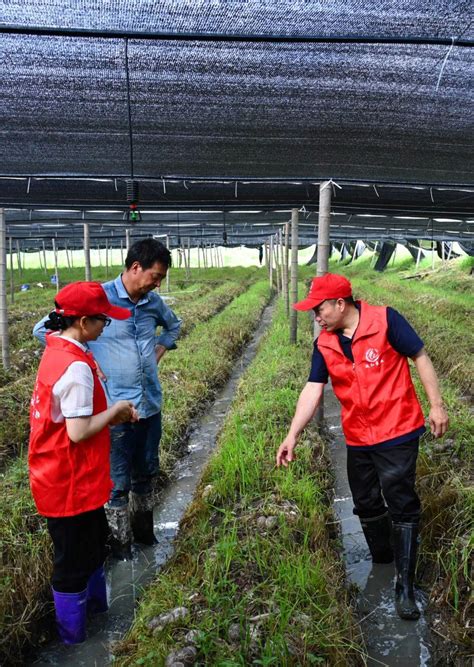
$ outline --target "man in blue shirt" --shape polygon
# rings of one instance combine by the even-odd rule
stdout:
[[[181,325],[181,321],[154,290],[161,285],[171,264],[171,254],[163,244],[150,237],[133,243],[127,254],[124,273],[103,285],[111,304],[131,309],[131,317],[120,324],[114,320],[105,328],[100,340],[88,344],[99,367],[108,399],[112,403],[124,399],[133,402],[139,416],[139,422],[121,424],[111,428],[111,474],[114,485],[106,511],[112,535],[112,554],[121,559],[131,558],[131,540],[152,545],[155,541],[153,530],[153,486],[159,470],[158,448],[161,436],[161,413],[162,393],[156,366],[167,350],[175,348]],[[44,341],[43,320],[35,326],[34,334]],[[162,327],[161,335],[156,335],[156,327]]]

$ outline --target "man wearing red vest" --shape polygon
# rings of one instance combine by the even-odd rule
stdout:
[[[321,332],[314,345],[311,373],[308,382],[301,392],[289,431],[277,454],[277,465],[287,466],[294,458],[293,452],[300,434],[315,414],[323,395],[324,384],[331,378],[333,390],[341,404],[342,425],[347,445],[347,463],[348,477],[355,507],[353,512],[359,516],[366,540],[374,563],[390,563],[395,558],[397,573],[395,596],[397,612],[402,619],[415,620],[420,614],[415,602],[413,584],[416,561],[420,502],[415,490],[415,477],[419,438],[425,430],[424,417],[410,375],[408,356],[413,360],[430,403],[429,423],[433,436],[440,437],[447,431],[448,419],[441,397],[436,373],[421,340],[406,320],[395,310],[353,300],[351,284],[344,276],[329,273],[313,280],[308,297],[293,306],[297,310],[314,310]]]

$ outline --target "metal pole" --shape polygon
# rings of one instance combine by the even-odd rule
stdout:
[[[297,302],[298,292],[298,234],[299,212],[297,208],[292,208],[291,227],[291,262],[290,283],[291,281],[290,295],[291,305]],[[297,340],[297,311],[292,308],[290,311],[290,343],[296,344]]]
[[[106,239],[105,242],[105,257],[106,275],[106,279],[110,278],[109,277],[109,248],[108,239]]]
[[[54,256],[54,270],[56,285],[56,292],[60,291],[59,290],[59,285],[58,264],[58,258],[55,238],[52,238],[52,245]]]
[[[83,223],[84,237],[84,248],[85,270],[85,281],[91,281],[91,271],[90,248],[90,232],[88,223]]]
[[[9,239],[10,271],[10,287],[11,299],[11,303],[14,303],[14,283],[13,262],[12,238],[10,235]]]
[[[6,229],[5,210],[0,207],[0,329],[2,352],[2,361],[4,369],[6,370],[10,369],[9,348],[8,321],[6,290]]]

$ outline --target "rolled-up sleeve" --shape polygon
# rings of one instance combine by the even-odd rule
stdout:
[[[46,334],[47,330],[44,326],[44,324],[49,317],[49,314],[40,320],[33,328],[33,336],[38,339],[40,343],[44,346],[46,345]]]

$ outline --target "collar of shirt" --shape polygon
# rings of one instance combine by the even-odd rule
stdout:
[[[130,297],[123,283],[122,278],[122,274],[120,274],[115,280],[114,282],[119,298],[127,299],[135,306],[140,305],[144,303],[148,303],[150,299],[149,297],[149,293],[142,297],[138,302],[134,302]]]

